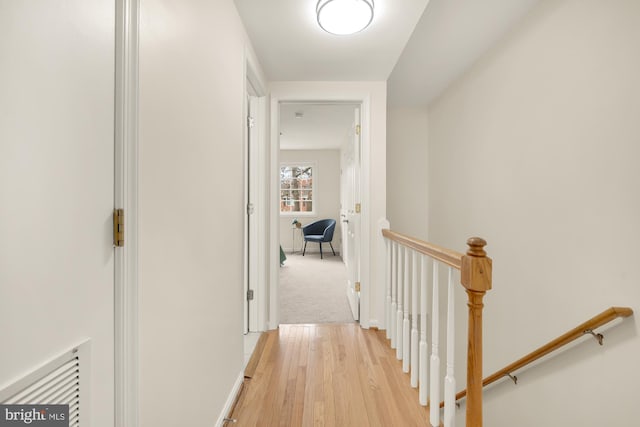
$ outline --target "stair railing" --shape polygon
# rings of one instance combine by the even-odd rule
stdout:
[[[485,387],[503,378],[509,378],[517,384],[517,379],[515,372],[557,350],[586,335],[592,335],[600,345],[603,345],[604,336],[600,333],[595,332],[596,329],[618,318],[625,318],[633,315],[633,310],[628,307],[611,307],[579,325],[562,335],[535,350],[487,377],[482,382],[482,386]],[[456,395],[455,400],[463,399],[467,394],[467,390],[463,390]],[[445,402],[441,402],[440,407],[445,406]]]
[[[476,237],[467,240],[468,251],[464,254],[386,229],[381,232],[386,240],[386,296],[385,307],[386,333],[392,348],[396,349],[396,357],[403,362],[403,371],[411,374],[411,387],[419,387],[419,398],[422,406],[434,401],[429,407],[429,423],[434,426],[441,426],[439,405],[440,397],[440,377],[439,296],[440,290],[439,267],[447,268],[447,330],[446,343],[447,349],[446,372],[444,380],[444,427],[455,426],[455,397],[454,357],[455,329],[454,270],[460,270],[460,281],[468,296],[468,323],[466,427],[482,427],[482,319],[483,299],[486,292],[491,289],[492,271],[492,261],[485,252],[486,241]],[[431,312],[428,311],[428,266],[429,260],[432,264],[431,291]],[[427,354],[427,315],[431,316],[431,356]]]

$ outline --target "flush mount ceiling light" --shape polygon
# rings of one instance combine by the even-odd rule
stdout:
[[[373,19],[374,11],[374,0],[319,0],[316,9],[317,19],[318,23],[322,29],[332,34],[341,35],[353,34],[361,31],[367,27]]]

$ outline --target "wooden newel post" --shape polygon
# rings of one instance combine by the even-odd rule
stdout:
[[[469,249],[462,259],[461,276],[461,283],[466,289],[468,296],[468,305],[469,309],[468,318],[467,388],[466,413],[466,427],[483,427],[482,416],[482,320],[483,298],[487,290],[491,290],[492,276],[492,260],[488,258],[484,248],[487,243],[483,238],[473,237],[467,240]]]

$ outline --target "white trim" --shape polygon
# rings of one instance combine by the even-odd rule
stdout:
[[[361,156],[360,185],[362,212],[360,227],[361,232],[360,245],[360,277],[362,285],[360,295],[360,325],[367,330],[370,326],[370,305],[373,283],[370,273],[372,257],[370,250],[371,224],[372,220],[371,187],[370,182],[372,157],[371,150],[371,101],[370,96],[366,96],[362,101],[360,121],[361,123]]]
[[[245,249],[245,256],[247,256],[245,272],[248,276],[245,288],[254,290],[254,299],[245,303],[245,316],[248,316],[248,324],[246,321],[245,333],[258,331],[258,303],[259,281],[262,276],[259,270],[260,236],[261,208],[258,201],[260,178],[257,166],[259,161],[260,125],[264,120],[259,107],[259,98],[251,95],[248,98],[248,113],[254,120],[254,129],[247,128],[246,162],[245,179],[248,185],[247,202],[253,204],[253,214],[245,216],[245,229],[249,232],[244,244],[249,247]],[[246,84],[252,83],[248,79]]]
[[[139,0],[117,0],[116,5],[116,20],[115,151],[115,176],[114,201],[115,207],[125,209],[125,247],[115,249],[115,332],[115,398],[115,425],[133,427],[138,426],[138,242],[137,238],[138,222],[138,53],[139,27]]]
[[[267,124],[268,118],[266,97],[262,96],[258,98],[258,110],[260,119],[257,124],[258,140],[257,172],[258,180],[261,186],[257,192],[257,209],[258,233],[258,279],[255,298],[255,303],[257,307],[257,326],[256,331],[263,331],[267,329],[267,321],[266,314],[268,309],[267,292],[267,287],[266,283],[268,275],[267,262],[267,247],[268,236],[267,232],[268,204],[268,187],[267,182],[263,179],[267,169]]]
[[[255,186],[257,181],[256,199],[254,205],[254,221],[257,226],[257,236],[254,243],[258,246],[254,252],[253,265],[249,266],[248,249],[248,235],[243,234],[244,241],[243,250],[244,255],[243,270],[243,290],[244,333],[268,330],[266,315],[268,308],[266,285],[268,274],[267,254],[268,230],[267,224],[268,212],[268,186],[264,179],[267,168],[267,124],[268,116],[265,85],[259,74],[259,65],[249,46],[245,50],[245,93],[244,112],[248,114],[248,94],[257,98],[257,111],[252,113],[255,119],[256,144],[257,148],[256,165],[252,165],[252,169],[256,174]],[[245,207],[248,200],[248,195],[246,190],[247,176],[246,165],[248,146],[247,128],[246,121],[244,126],[245,138],[244,154],[245,158],[244,188],[245,196]],[[246,302],[246,292],[249,288],[249,281],[246,275],[251,267],[252,276],[258,280],[252,280],[254,299],[250,304]],[[247,217],[245,214],[244,231],[248,232]],[[247,323],[247,314],[250,319]]]
[[[279,174],[279,99],[272,95],[271,100],[270,116],[271,118],[271,134],[269,146],[270,147],[269,166],[267,173],[269,184],[269,237],[268,254],[269,260],[268,264],[269,278],[268,286],[269,292],[269,314],[268,329],[276,329],[279,325],[279,299],[278,295],[280,256],[279,247],[280,249],[280,219],[279,210],[280,196],[279,189],[280,185]]]
[[[252,56],[250,52],[246,52],[247,61],[246,62],[246,79],[249,85],[246,92],[251,95],[259,97],[264,96],[266,92],[264,85],[255,69],[255,66],[252,60]]]
[[[302,103],[316,103],[321,102],[342,104],[346,103],[359,104],[361,108],[361,142],[362,146],[361,181],[361,204],[362,208],[361,223],[361,262],[360,325],[367,330],[370,326],[370,300],[373,286],[370,276],[371,254],[369,249],[371,224],[372,219],[370,178],[371,170],[371,93],[353,96],[342,91],[342,94],[318,94],[307,96],[290,95],[282,96],[272,93],[271,100],[270,181],[270,238],[269,246],[270,266],[279,266],[279,214],[279,179],[279,107],[281,103],[295,102]],[[272,330],[279,326],[279,297],[278,293],[279,275],[279,269],[270,267],[269,284],[270,305],[269,326]]]
[[[376,249],[378,252],[378,259],[385,261],[376,264],[376,274],[379,277],[384,277],[385,298],[386,296],[386,291],[387,265],[385,265],[387,260],[386,253],[387,249],[385,240],[382,236],[382,229],[390,229],[390,223],[387,218],[381,218],[377,221],[376,238]],[[382,325],[377,319],[374,324],[374,319],[371,320],[370,325],[375,326],[381,329],[386,329],[390,326],[386,324],[386,311],[388,308],[386,305],[386,299],[385,299],[384,308],[384,315]]]
[[[361,292],[356,290],[356,283],[361,282],[361,269],[362,233],[361,220],[362,214],[356,211],[356,205],[362,202],[362,157],[361,153],[362,143],[361,135],[356,131],[357,127],[361,127],[361,105],[353,109],[354,119],[352,131],[344,145],[342,171],[342,176],[344,184],[341,190],[344,194],[343,210],[348,222],[343,234],[346,238],[345,264],[348,272],[347,287],[346,293],[349,305],[355,320],[360,321],[360,300]]]
[[[228,396],[224,406],[216,422],[216,427],[220,427],[224,426],[224,420],[229,414],[232,409],[233,405],[237,398],[242,384],[244,380],[244,373],[245,372],[241,371],[237,378],[229,395]]]
[[[302,250],[299,245],[294,248],[290,246],[282,246],[283,250],[287,256],[292,255],[302,255]],[[318,244],[308,246],[305,253],[319,254],[320,253]],[[323,246],[323,254],[326,256],[333,257],[330,246]],[[336,254],[335,257],[341,257],[341,253],[339,247],[334,245],[334,250]],[[296,237],[296,242],[300,241]],[[302,241],[302,246],[304,246],[304,241]]]
[[[249,156],[250,147],[249,126],[248,124],[253,87],[248,79],[248,65],[246,65],[245,72],[246,77],[245,82],[245,93],[243,99],[243,116],[245,119],[243,127],[243,225],[243,232],[242,236],[243,242],[243,291],[242,295],[243,315],[243,334],[248,333],[250,329],[249,320],[249,302],[247,298],[248,291],[251,285],[250,280],[252,266],[249,264],[250,256],[250,246],[251,234],[249,228],[249,217],[246,211],[248,205],[250,201],[249,186],[250,186],[249,165],[250,161]]]

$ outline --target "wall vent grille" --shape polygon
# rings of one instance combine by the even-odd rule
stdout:
[[[79,346],[75,347],[54,359],[46,363],[28,375],[1,390],[0,391],[0,403],[7,404],[69,404],[69,427],[80,427],[81,416],[80,412],[85,393],[81,392],[86,388],[86,383],[81,380],[83,376],[82,371],[87,370],[88,354],[88,341]]]

